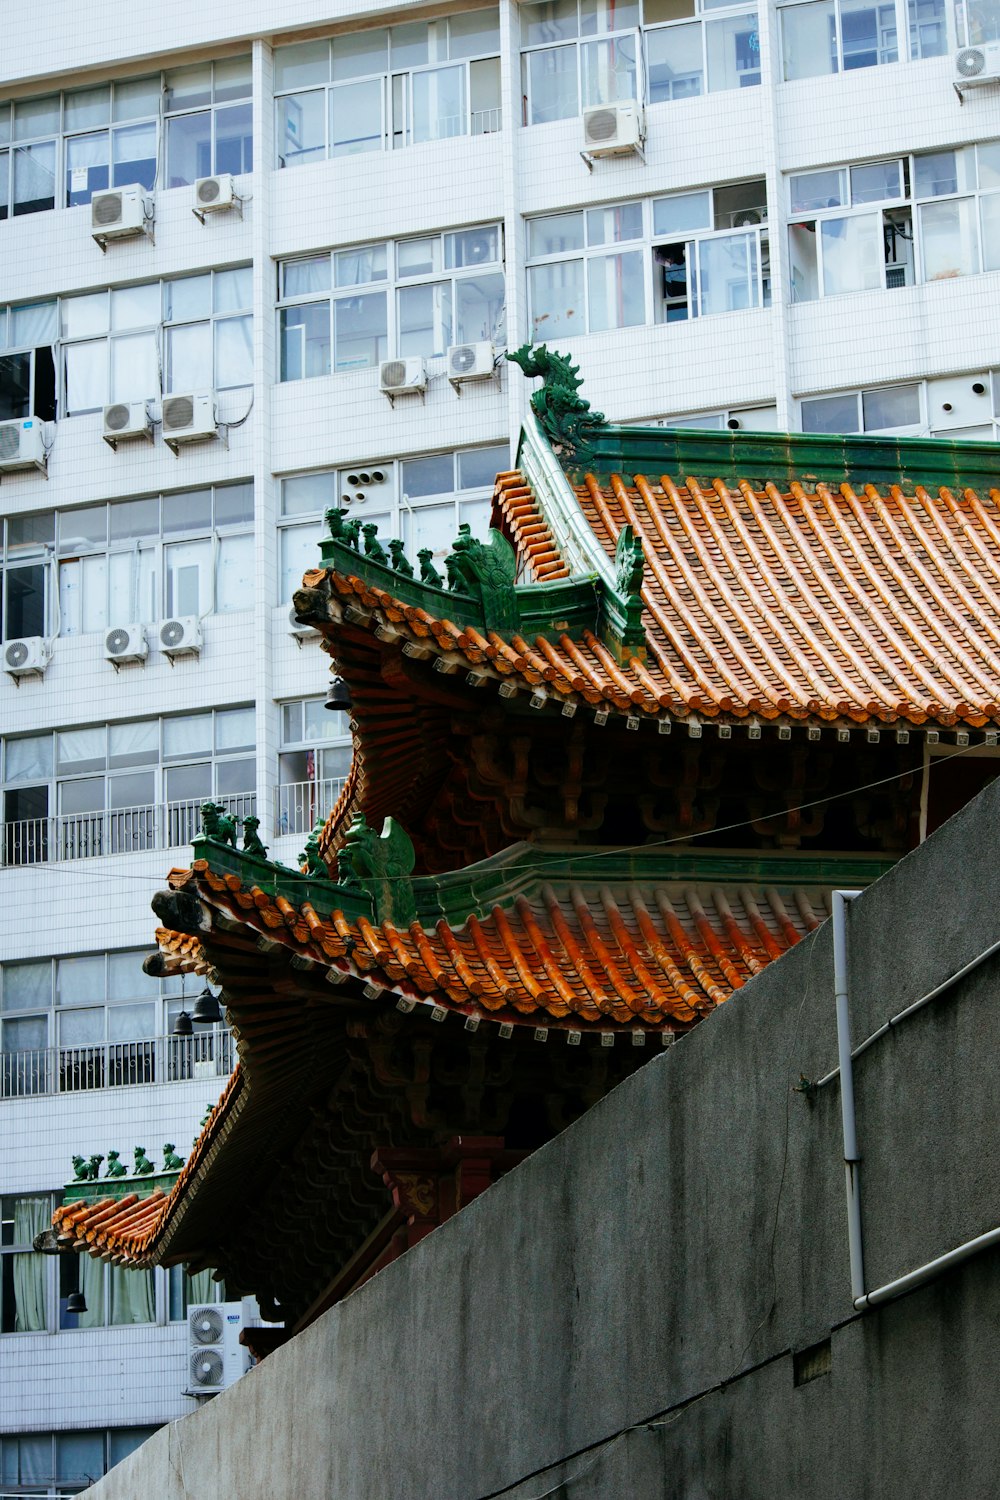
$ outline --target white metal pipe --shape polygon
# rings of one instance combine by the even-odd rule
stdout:
[[[1000,1243],[1000,1228],[994,1228],[942,1255],[899,1278],[854,1299],[854,1305],[857,1310],[862,1311],[901,1295],[933,1278],[978,1253]]]
[[[855,1307],[865,1294],[860,1192],[860,1158],[857,1141],[848,995],[847,906],[861,892],[835,890],[832,895],[834,970],[838,1048],[840,1063],[842,1120],[847,1205],[849,1250],[852,1297]]]

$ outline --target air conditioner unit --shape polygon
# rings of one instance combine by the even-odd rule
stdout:
[[[495,373],[495,352],[492,342],[479,342],[449,347],[447,358],[447,368],[449,381],[455,386],[463,382],[492,378]]]
[[[206,440],[217,436],[218,430],[214,394],[210,391],[190,394],[171,395],[163,398],[162,407],[162,432],[164,440],[176,455],[178,446],[183,443]]]
[[[148,654],[148,645],[142,624],[130,624],[109,629],[105,635],[104,652],[106,659],[116,664],[133,661],[145,661]]]
[[[41,422],[35,417],[0,422],[0,472],[36,468],[44,472],[47,464],[47,457],[43,443]]]
[[[740,209],[733,212],[729,217],[730,227],[737,229],[756,226],[767,222],[767,206]]]
[[[234,188],[233,177],[228,172],[199,179],[194,183],[194,195],[195,201],[192,212],[203,222],[205,214],[229,210],[233,208],[241,209],[241,205]]]
[[[645,133],[643,109],[636,101],[631,100],[609,105],[590,108],[583,112],[584,153],[594,157],[636,152],[641,154]]]
[[[153,438],[153,426],[148,407],[147,402],[120,402],[103,407],[103,439],[115,450],[118,442],[136,439],[144,439],[151,442]]]
[[[304,624],[297,620],[295,605],[289,608],[288,620],[289,624],[289,634],[299,640],[318,637],[320,633],[313,625]]]
[[[981,86],[1000,82],[1000,41],[963,48],[955,54],[955,85],[957,89]]]
[[[151,234],[153,218],[153,202],[141,185],[132,185],[95,193],[91,199],[91,228],[93,237],[104,250],[109,239],[133,237],[142,234]]]
[[[191,1308],[188,1313],[188,1393],[194,1395],[218,1393],[231,1385],[250,1368],[251,1358],[248,1350],[238,1342],[242,1326],[242,1303],[229,1302]]]
[[[197,617],[188,616],[161,621],[158,628],[158,638],[160,650],[170,658],[186,655],[197,655],[200,651],[202,643],[201,625]]]
[[[380,390],[392,400],[399,395],[424,392],[427,384],[426,362],[422,356],[416,356],[382,362],[379,371]]]
[[[33,675],[42,676],[49,662],[50,654],[47,642],[41,637],[30,637],[7,642],[4,647],[4,669],[12,676],[17,677]]]

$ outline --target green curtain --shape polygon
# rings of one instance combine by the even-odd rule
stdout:
[[[185,1275],[186,1287],[186,1307],[190,1308],[203,1305],[214,1301],[214,1286],[211,1270],[205,1270],[190,1277]]]
[[[116,1325],[154,1322],[155,1314],[155,1300],[153,1274],[152,1270],[131,1270],[120,1267],[111,1267],[111,1324]]]
[[[15,1305],[15,1331],[44,1331],[46,1327],[45,1262],[42,1256],[33,1251],[13,1254],[13,1285]],[[14,1216],[14,1240],[16,1244],[31,1245],[36,1235],[48,1227],[50,1220],[50,1203],[47,1195],[38,1197],[20,1197],[15,1199]]]
[[[81,1328],[92,1328],[105,1326],[105,1266],[103,1261],[82,1253],[78,1256],[79,1272],[79,1288],[86,1300],[87,1310],[77,1315],[77,1326]]]

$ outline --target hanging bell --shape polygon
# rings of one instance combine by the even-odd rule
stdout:
[[[171,1035],[180,1037],[191,1036],[193,1033],[193,1029],[191,1016],[183,1009],[177,1016],[173,1030]]]
[[[190,1018],[192,1022],[200,1024],[212,1024],[222,1021],[223,1017],[218,1000],[207,985],[195,1001]]]
[[[349,711],[352,707],[352,697],[347,683],[342,677],[336,676],[331,680],[324,705],[327,710],[334,711]]]
[[[86,1300],[84,1294],[79,1291],[74,1291],[68,1295],[66,1303],[66,1310],[68,1314],[82,1314],[88,1311]]]

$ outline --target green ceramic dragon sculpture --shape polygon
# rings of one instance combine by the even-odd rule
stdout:
[[[583,459],[589,453],[596,430],[606,423],[604,413],[592,411],[589,402],[578,394],[582,384],[579,375],[579,366],[572,363],[569,357],[550,350],[545,344],[533,345],[527,344],[506,354],[507,359],[517,364],[527,377],[541,377],[543,386],[531,394],[530,401],[531,407],[557,453]]]

